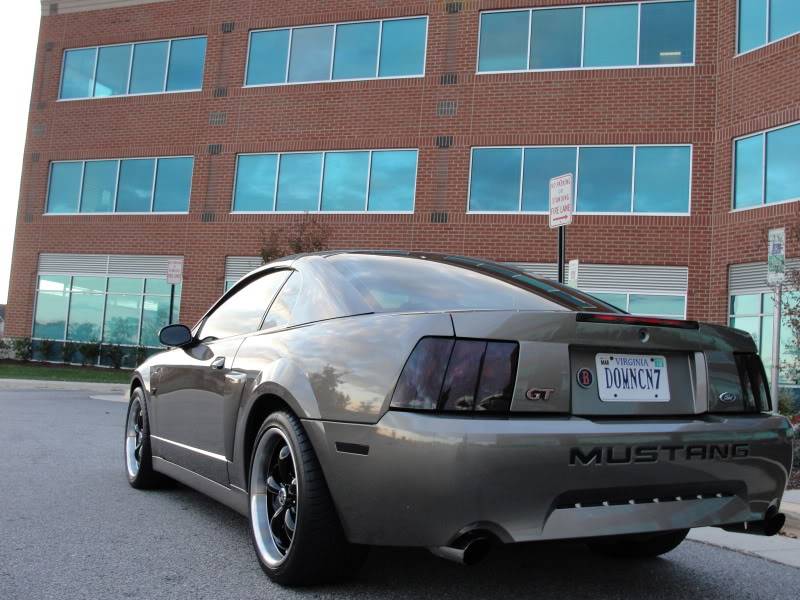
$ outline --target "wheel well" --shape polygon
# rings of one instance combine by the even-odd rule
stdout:
[[[288,404],[279,397],[275,395],[266,395],[257,399],[254,403],[251,409],[246,422],[244,434],[244,454],[243,458],[244,480],[249,489],[249,476],[250,462],[255,438],[261,426],[268,416],[274,412],[281,410],[294,414]]]
[[[143,385],[141,381],[137,377],[132,380],[129,391],[129,396],[132,395],[134,391],[138,388],[143,388]]]

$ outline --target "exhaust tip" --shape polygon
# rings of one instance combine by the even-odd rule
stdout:
[[[480,537],[469,541],[464,549],[463,557],[462,561],[464,565],[471,566],[476,564],[483,560],[488,554],[491,548],[491,543],[489,539],[484,537]]]

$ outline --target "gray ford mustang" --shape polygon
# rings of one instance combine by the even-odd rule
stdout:
[[[267,575],[285,585],[316,583],[346,576],[359,566],[368,545],[418,546],[463,563],[476,562],[493,544],[583,537],[596,552],[631,557],[657,556],[678,546],[692,527],[713,526],[773,536],[784,523],[779,508],[791,465],[792,430],[786,419],[771,414],[764,371],[752,338],[740,331],[696,322],[631,316],[585,294],[498,264],[462,257],[415,253],[350,251],[304,255],[273,262],[243,278],[218,301],[193,329],[174,324],[161,330],[161,342],[173,349],[148,359],[133,375],[124,441],[127,480],[136,488],[154,487],[166,474],[249,516],[256,555]]]

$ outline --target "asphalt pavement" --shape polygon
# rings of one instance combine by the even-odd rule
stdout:
[[[479,565],[467,568],[436,558],[424,550],[374,549],[357,579],[345,584],[300,590],[285,589],[271,583],[258,566],[249,541],[246,520],[233,511],[177,483],[159,491],[143,492],[130,489],[123,473],[122,450],[124,403],[89,398],[92,392],[47,390],[0,391],[0,600],[109,599],[141,598],[180,599],[380,598],[492,599],[527,598],[570,598],[725,599],[794,597],[800,587],[800,569],[689,540],[663,558],[636,562],[595,557],[578,543],[549,543],[500,548]]]

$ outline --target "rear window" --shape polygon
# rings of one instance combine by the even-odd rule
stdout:
[[[328,257],[328,261],[352,285],[356,288],[375,312],[405,312],[451,310],[566,310],[600,312],[618,312],[613,307],[571,288],[549,281],[532,277],[523,272],[494,263],[459,257],[425,257],[359,254],[341,254]]]

